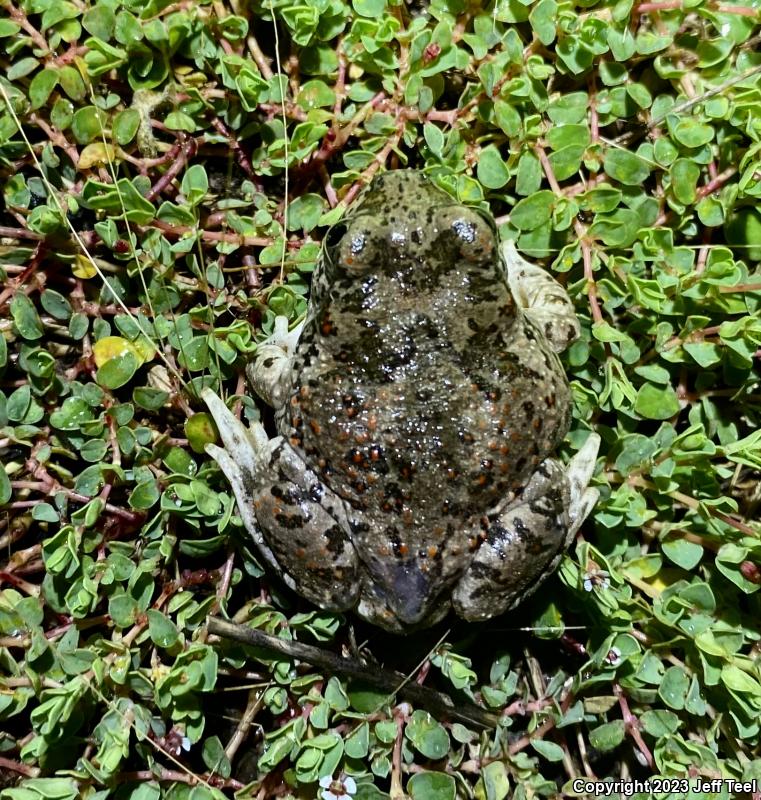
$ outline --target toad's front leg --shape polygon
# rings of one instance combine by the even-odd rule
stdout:
[[[502,253],[506,266],[508,281],[511,291],[527,317],[543,334],[554,351],[559,353],[565,350],[580,334],[580,326],[573,304],[563,286],[550,275],[546,270],[527,261],[518,253],[512,240],[508,240],[502,244]]]
[[[545,459],[532,476],[520,497],[500,512],[489,517],[490,523],[486,540],[482,542],[468,568],[456,587],[453,596],[453,605],[459,616],[473,621],[490,618],[507,610],[525,599],[555,570],[563,555],[582,523],[591,511],[599,496],[597,489],[587,487],[595,466],[600,440],[598,434],[591,434],[583,446],[566,467],[553,458]]]
[[[216,460],[232,486],[243,523],[264,558],[289,587],[322,608],[337,611],[349,609],[355,605],[359,594],[358,557],[349,538],[350,529],[343,502],[323,484],[282,437],[269,438],[261,424],[255,423],[249,430],[230,412],[222,400],[209,389],[204,389],[201,396],[209,408],[224,442],[224,449],[211,444],[206,446],[207,452]]]

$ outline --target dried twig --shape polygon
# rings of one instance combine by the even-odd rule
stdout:
[[[421,707],[425,708],[435,717],[458,722],[473,727],[489,729],[497,726],[500,716],[467,702],[456,703],[447,695],[415,683],[407,683],[405,676],[397,672],[362,665],[318,647],[297,642],[285,640],[242,625],[235,624],[212,616],[207,623],[209,633],[256,647],[264,648],[282,655],[309,663],[333,674],[367,683],[393,695],[397,694]]]

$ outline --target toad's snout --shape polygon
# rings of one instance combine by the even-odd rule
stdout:
[[[423,574],[415,563],[399,564],[391,565],[385,582],[386,588],[386,601],[399,621],[412,627],[427,618],[431,598],[433,594],[429,579]]]

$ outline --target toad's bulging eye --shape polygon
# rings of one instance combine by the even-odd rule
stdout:
[[[453,222],[452,227],[459,239],[468,244],[472,244],[476,238],[476,226],[471,222],[460,219]]]
[[[467,261],[475,264],[491,262],[496,244],[496,234],[492,223],[475,209],[454,207],[446,210],[442,221],[450,232],[454,235],[460,255]]]
[[[349,248],[349,252],[351,256],[356,257],[362,253],[365,247],[366,239],[364,233],[360,233],[353,236],[350,241]]]

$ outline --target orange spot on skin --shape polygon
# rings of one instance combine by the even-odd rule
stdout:
[[[412,513],[409,509],[405,509],[402,515],[402,520],[405,525],[409,527],[413,525],[414,521],[414,518]]]
[[[427,552],[428,557],[432,559],[437,555],[438,551],[438,547],[434,545],[433,546],[429,546]]]
[[[362,431],[354,435],[354,440],[359,444],[363,444],[367,442],[369,437],[366,431]]]
[[[405,544],[400,544],[398,548],[398,551],[400,555],[405,556],[409,553],[409,549],[407,545]]]
[[[320,435],[320,434],[322,430],[320,425],[314,420],[310,420],[309,425],[315,435]]]
[[[300,547],[296,549],[295,554],[300,559],[305,557],[306,556],[306,552],[304,548]]]

